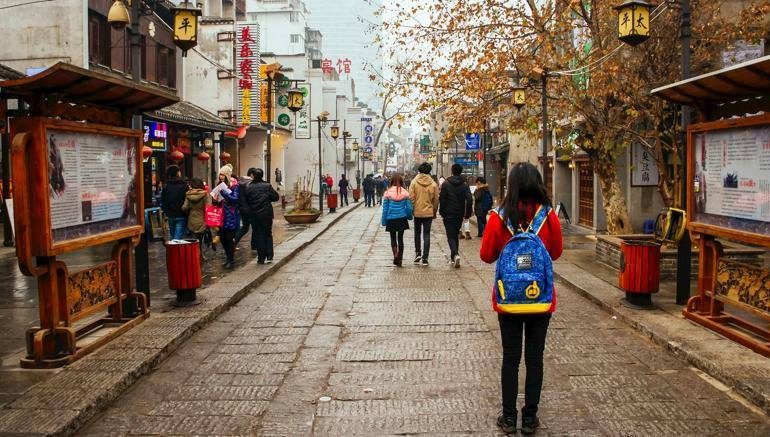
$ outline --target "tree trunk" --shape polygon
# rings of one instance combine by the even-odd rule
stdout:
[[[606,159],[601,165],[595,165],[596,172],[601,186],[604,207],[606,216],[608,233],[612,235],[625,234],[629,234],[633,232],[629,215],[626,201],[617,172],[617,168],[613,160]]]

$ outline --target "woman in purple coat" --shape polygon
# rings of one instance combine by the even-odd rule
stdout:
[[[218,195],[221,207],[223,207],[224,217],[223,225],[220,229],[220,237],[226,256],[226,261],[222,266],[227,269],[232,269],[234,265],[235,237],[240,225],[239,203],[240,193],[239,185],[236,179],[232,177],[233,168],[229,163],[220,168],[219,175],[219,182],[225,183],[228,187],[221,190]]]

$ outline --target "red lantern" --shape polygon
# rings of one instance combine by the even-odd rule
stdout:
[[[171,155],[169,156],[172,161],[179,162],[183,160],[184,159],[184,155],[181,151],[177,150],[175,150],[169,154]]]
[[[204,152],[200,152],[197,156],[197,159],[202,162],[208,161],[210,159],[210,155],[207,152],[203,151]]]
[[[142,154],[143,160],[146,160],[150,158],[153,152],[153,149],[147,146],[143,146],[142,150]]]
[[[222,162],[227,162],[231,159],[231,155],[227,152],[222,152],[219,157]]]

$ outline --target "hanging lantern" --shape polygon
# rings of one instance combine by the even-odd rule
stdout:
[[[219,157],[220,161],[227,163],[231,159],[231,155],[227,152],[223,151],[220,155]]]
[[[632,46],[636,46],[649,38],[650,30],[650,12],[652,8],[651,4],[644,0],[628,0],[614,8],[618,14],[618,38],[623,42]]]
[[[184,155],[181,151],[177,150],[174,150],[174,151],[170,153],[169,157],[172,161],[176,162],[180,162],[184,159]]]
[[[339,127],[337,126],[332,126],[331,129],[331,136],[333,139],[337,139],[339,136]]]
[[[526,96],[525,89],[522,87],[518,86],[513,88],[512,95],[512,103],[517,109],[521,109],[525,104],[526,100]]]
[[[152,156],[153,150],[153,149],[147,146],[143,146],[142,150],[142,154],[143,160],[147,160],[148,159]]]
[[[107,20],[110,25],[117,30],[121,30],[130,24],[130,15],[128,10],[122,0],[115,0],[111,6],[108,12],[108,16]]]
[[[191,7],[188,1],[183,2],[185,3],[171,9],[173,16],[174,27],[173,32],[174,44],[182,50],[182,56],[186,57],[187,51],[197,45],[198,19],[197,17],[201,15],[201,10],[197,8]]]
[[[210,159],[210,155],[207,152],[203,151],[196,155],[196,157],[197,159],[202,162],[208,161]]]
[[[351,146],[353,151],[358,151],[359,149],[359,144],[357,140],[354,140],[354,141]]]
[[[295,88],[288,91],[288,107],[292,112],[296,112],[304,106],[304,96],[301,90]]]

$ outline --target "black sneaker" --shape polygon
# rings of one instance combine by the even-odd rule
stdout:
[[[429,264],[429,263],[427,259],[423,259],[421,263],[422,266],[428,266]]]
[[[516,416],[510,417],[506,417],[501,415],[498,416],[496,424],[504,433],[508,434],[512,434],[516,433]]]
[[[528,435],[535,434],[536,430],[540,425],[540,421],[536,415],[534,416],[526,416],[522,417],[522,429],[521,427],[522,434]]]
[[[420,263],[422,258],[420,254],[416,255],[413,261],[414,264],[418,264]]]

